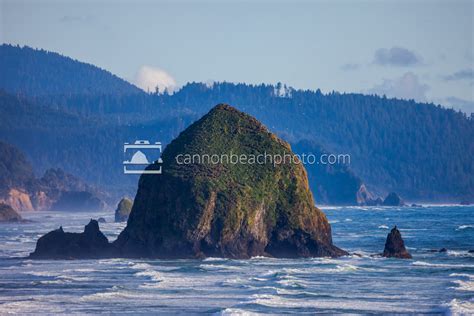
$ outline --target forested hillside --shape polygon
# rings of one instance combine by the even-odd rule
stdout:
[[[352,155],[348,169],[353,171],[355,178],[347,177],[352,186],[362,180],[370,190],[380,195],[394,190],[407,199],[416,200],[457,202],[461,199],[474,197],[474,122],[463,113],[435,105],[368,95],[331,93],[325,94],[318,90],[312,91],[295,90],[277,85],[257,85],[222,83],[213,84],[189,83],[174,94],[147,94],[137,89],[136,93],[118,93],[117,83],[122,82],[128,87],[121,91],[134,91],[135,87],[97,68],[51,53],[26,49],[32,55],[45,55],[54,60],[50,64],[41,62],[41,58],[29,58],[31,66],[22,76],[30,78],[21,84],[26,95],[19,97],[2,93],[0,102],[1,118],[0,137],[20,147],[42,169],[59,166],[73,173],[79,169],[87,180],[110,184],[123,183],[122,174],[109,172],[120,168],[122,143],[139,139],[147,139],[167,143],[186,127],[218,103],[227,103],[254,116],[283,138],[293,144],[308,142],[329,152]],[[44,77],[44,69],[55,69],[51,73],[65,73],[71,69],[78,73],[86,73],[90,66],[103,74],[90,77],[80,75],[69,78],[71,84],[62,86]],[[7,71],[0,81],[0,87],[13,94],[18,90],[11,85],[18,77],[15,71]],[[1,50],[8,50],[12,60],[19,60],[25,65],[25,49],[3,45]],[[36,93],[35,81],[51,87],[48,94]],[[100,86],[96,91],[73,90],[72,85],[79,87]],[[315,167],[307,166],[310,174],[317,171]]]
[[[36,50],[29,47],[21,47],[4,44],[0,46],[0,67],[1,71],[0,82],[0,87],[11,92],[22,93],[31,96],[39,96],[65,94],[69,95],[74,94],[118,94],[123,95],[142,92],[141,90],[122,79],[108,72],[93,65],[77,61],[59,54],[42,50]]]

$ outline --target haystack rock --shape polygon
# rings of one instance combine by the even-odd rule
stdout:
[[[411,259],[412,257],[410,253],[406,249],[400,231],[395,226],[388,235],[386,241],[384,250],[382,256],[385,257],[391,257],[405,259]]]
[[[258,155],[293,155],[289,145],[270,132],[256,119],[222,103],[189,127],[167,146],[162,156],[164,162],[161,175],[142,175],[128,224],[115,243],[121,254],[125,256],[176,258],[209,257],[249,258],[253,256],[298,257],[340,256],[347,253],[333,245],[330,226],[323,212],[314,206],[313,196],[309,190],[307,176],[303,165],[287,162],[261,164],[246,162],[233,163],[224,159],[220,163],[204,162],[205,157],[224,157],[232,154],[249,158]],[[186,163],[186,157],[202,157],[204,161]]]
[[[256,119],[222,103],[189,127],[167,146],[162,155],[163,165],[151,164],[147,170],[161,168],[162,174],[144,174],[140,177],[138,189],[126,227],[109,249],[104,238],[95,237],[93,241],[86,237],[68,235],[61,230],[50,233],[40,239],[33,257],[61,256],[66,257],[97,257],[101,251],[108,256],[124,257],[173,258],[197,258],[210,257],[247,258],[254,256],[295,257],[335,257],[348,254],[332,243],[331,228],[324,213],[315,207],[313,197],[308,185],[307,175],[303,165],[289,159],[293,154],[289,145],[270,132]],[[86,239],[86,247],[81,247],[79,241]],[[100,235],[98,228],[94,230],[94,235]],[[185,157],[194,157],[192,162]],[[54,251],[49,251],[48,242]]]

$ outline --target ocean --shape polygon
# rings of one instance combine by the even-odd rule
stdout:
[[[187,314],[198,313],[230,315],[300,313],[353,313],[357,314],[386,313],[474,314],[474,254],[467,251],[474,248],[474,206],[426,206],[422,208],[402,207],[322,207],[331,223],[334,243],[349,252],[360,254],[340,258],[278,259],[258,257],[247,260],[234,260],[215,258],[200,260],[150,260],[136,259],[82,260],[50,260],[34,261],[23,258],[33,251],[38,237],[62,225],[65,231],[81,232],[91,218],[104,217],[108,222],[99,225],[110,240],[114,240],[125,225],[113,223],[113,212],[69,213],[36,212],[23,214],[25,218],[35,221],[27,224],[0,224],[0,313],[37,314],[65,313],[70,314],[98,313],[115,314]],[[400,229],[408,250],[413,256],[412,260],[389,259],[371,255],[382,253],[387,234],[395,224]],[[447,247],[447,252],[432,252]]]

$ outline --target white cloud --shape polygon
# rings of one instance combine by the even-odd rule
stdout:
[[[389,97],[394,97],[404,99],[413,99],[417,101],[426,101],[426,92],[430,89],[429,86],[420,82],[418,76],[410,72],[408,72],[400,77],[392,80],[384,79],[382,83],[375,86],[367,92],[381,95],[385,95]]]
[[[165,71],[159,68],[154,67],[150,66],[144,65],[138,71],[135,77],[135,84],[140,88],[148,92],[155,92],[156,88],[161,92],[165,92],[165,88],[169,92],[173,92],[177,87],[175,79]]]

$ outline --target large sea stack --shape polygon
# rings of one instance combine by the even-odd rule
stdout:
[[[206,157],[244,156],[249,157],[260,155],[293,155],[290,146],[273,134],[256,119],[229,106],[221,104],[212,109],[209,113],[193,124],[168,145],[162,155],[163,163],[161,175],[142,175],[128,224],[115,243],[123,256],[167,257],[181,258],[213,256],[235,258],[248,258],[254,256],[295,257],[328,256],[339,256],[347,253],[332,244],[331,228],[324,214],[315,206],[303,165],[288,161],[275,164],[269,162],[261,164],[246,162],[233,163],[222,158],[220,163],[203,163]],[[185,157],[201,157],[202,162],[185,163]]]
[[[144,174],[140,177],[138,190],[126,228],[110,248],[103,245],[103,238],[90,240],[85,248],[103,249],[107,256],[162,258],[201,258],[206,257],[249,258],[253,256],[300,257],[340,256],[348,253],[333,245],[330,226],[324,214],[315,206],[304,166],[287,157],[293,156],[290,146],[269,131],[258,120],[227,105],[219,105],[184,131],[166,147],[162,155],[163,165],[151,164],[148,169],[161,168],[163,174]],[[46,240],[53,245],[58,244],[54,239],[41,237],[34,256],[43,258],[42,252],[47,252]],[[264,160],[250,162],[254,156],[258,160],[259,154],[268,157]],[[57,232],[53,237],[64,238],[64,232]],[[82,236],[73,236],[74,245],[77,239],[84,240]],[[65,245],[60,242],[56,249],[60,249]],[[236,157],[245,157],[234,163]],[[214,154],[220,157],[216,163]],[[97,257],[97,251],[89,257]],[[84,253],[80,250],[80,256],[84,258]],[[281,161],[273,158],[281,156]],[[185,157],[193,157],[193,162]]]

